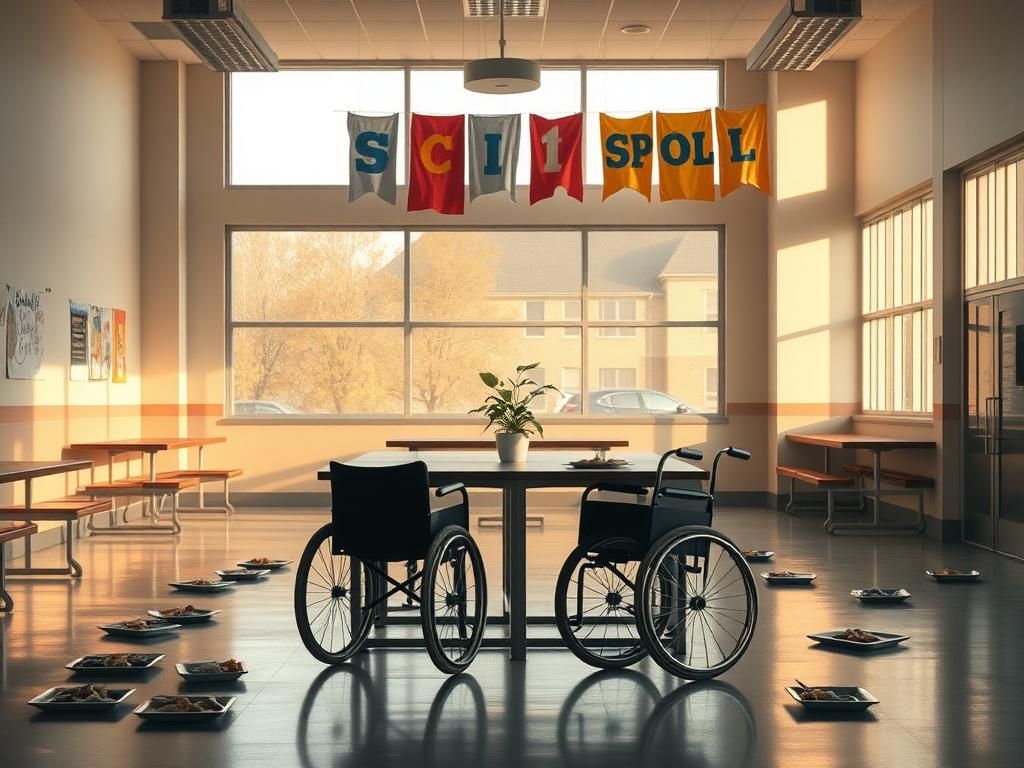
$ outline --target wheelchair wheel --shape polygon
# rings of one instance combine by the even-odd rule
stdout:
[[[577,546],[563,564],[556,583],[555,600],[556,623],[563,642],[579,659],[592,666],[607,669],[622,668],[636,663],[647,655],[636,625],[636,589],[639,562],[626,560],[624,553],[640,551],[640,545],[632,539],[595,537]]]
[[[294,609],[296,624],[304,645],[315,658],[327,664],[340,664],[358,652],[365,642],[372,625],[373,612],[364,607],[372,602],[379,593],[378,578],[361,561],[347,554],[332,555],[332,524],[326,524],[314,533],[308,542],[299,561],[294,585]]]
[[[474,659],[481,645],[486,621],[487,586],[481,555],[475,542],[466,530],[458,526],[448,526],[437,535],[431,545],[424,566],[421,605],[421,616],[427,649],[432,661],[443,673],[454,674],[464,671]]]
[[[655,543],[640,565],[640,595],[638,609],[638,629],[647,651],[661,667],[679,677],[692,680],[710,679],[725,672],[740,659],[751,641],[757,618],[757,594],[752,572],[737,546],[721,533],[703,526],[689,526],[670,531]]]

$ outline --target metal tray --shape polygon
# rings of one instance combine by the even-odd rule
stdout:
[[[214,572],[223,579],[244,580],[256,580],[264,577],[272,571],[268,568],[261,569],[240,568],[232,570],[218,570]]]
[[[770,561],[774,555],[774,551],[760,550],[741,550],[741,553],[748,562],[763,562]]]
[[[80,686],[58,686],[47,690],[27,702],[30,705],[48,712],[92,712],[112,709],[129,698],[134,693],[136,689],[108,689],[108,694],[112,699],[104,701],[60,702],[51,701],[60,691],[70,688],[75,688]]]
[[[213,592],[222,590],[235,584],[235,581],[226,581],[222,580],[211,584],[192,584],[186,581],[178,582],[168,582],[170,586],[182,591],[207,592]]]
[[[261,563],[259,564],[248,561],[240,561],[236,563],[237,566],[253,570],[276,570],[285,567],[294,561],[291,560],[276,560],[265,564]]]
[[[166,634],[180,628],[181,624],[173,623],[168,621],[164,624],[159,626],[148,627],[144,629],[136,629],[126,628],[120,625],[120,623],[103,625],[97,627],[113,636],[135,638],[135,639],[151,637]]]
[[[158,610],[148,610],[147,614],[156,618],[162,618],[166,620],[172,620],[179,624],[194,624],[207,622],[214,616],[222,612],[220,609],[214,610],[197,609],[197,613],[190,615],[168,617],[162,616]]]
[[[171,724],[179,723],[184,724],[213,721],[225,714],[230,708],[237,697],[194,695],[171,695],[169,696],[154,696],[135,709],[133,713],[143,719],[158,723]],[[185,698],[190,700],[205,699],[212,699],[221,706],[220,710],[197,712],[159,712],[152,709],[154,702],[159,706],[178,698]]]
[[[892,589],[871,588],[883,594],[864,594],[870,590],[858,589],[851,590],[850,594],[862,602],[867,603],[897,603],[902,602],[911,597],[911,593],[904,588]]]
[[[575,469],[583,470],[590,469],[595,470],[616,469],[631,466],[631,462],[625,460],[596,462],[591,460],[576,460],[578,461],[567,462],[565,466]]]
[[[770,584],[777,585],[809,585],[817,578],[817,574],[813,573],[799,573],[793,576],[770,576],[768,572],[764,572],[759,575]]]
[[[186,682],[201,683],[226,682],[236,680],[244,674],[247,674],[248,670],[244,662],[240,662],[243,670],[236,672],[227,672],[207,673],[190,671],[199,665],[212,662],[187,662],[175,664],[175,668],[178,673]],[[211,663],[219,663],[215,661]]]
[[[808,638],[823,644],[858,651],[871,651],[895,647],[904,641],[910,639],[909,636],[870,630],[862,630],[879,638],[878,642],[864,643],[848,640],[837,636],[844,634],[844,628],[825,632],[807,635]]]
[[[830,701],[804,700],[800,698],[798,689],[793,687],[785,687],[786,692],[808,711],[831,712],[840,712],[863,711],[879,702],[872,694],[865,689],[859,687],[837,686],[811,686],[825,690],[830,690],[839,695],[848,695],[856,697],[857,701]]]
[[[976,570],[969,571],[961,574],[949,575],[939,573],[928,570],[924,572],[933,578],[938,582],[965,582],[976,581],[980,579],[981,573]]]
[[[78,658],[67,664],[65,668],[76,673],[110,675],[128,675],[150,669],[157,663],[164,658],[164,654],[133,654],[147,658],[147,663],[143,665],[137,665],[122,667],[94,666],[81,666],[86,658],[97,658],[118,655],[122,654],[90,654]]]

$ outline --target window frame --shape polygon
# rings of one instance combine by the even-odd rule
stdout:
[[[931,298],[912,300],[895,305],[896,264],[887,264],[883,283],[870,284],[866,277],[871,274],[878,274],[878,256],[888,256],[886,245],[890,219],[894,223],[896,217],[913,216],[912,211],[920,205],[921,215],[920,228],[926,237],[934,238],[934,232],[927,224],[934,221],[934,195],[930,183],[912,190],[885,207],[872,212],[861,219],[860,273],[861,279],[860,351],[861,377],[861,414],[865,416],[916,419],[932,416],[934,408],[934,287],[931,281],[934,275],[934,244],[931,248],[931,263],[926,263],[927,240],[921,240],[921,265],[915,265],[911,256],[910,269],[921,269],[921,284],[931,287]],[[922,410],[867,408],[868,400],[880,398],[887,405],[889,377],[893,376],[893,389],[895,394],[896,361],[900,362],[900,372],[906,372],[907,364],[902,358],[902,349],[897,353],[895,347],[897,321],[913,323],[913,317],[920,315],[922,326],[931,311],[931,334],[922,342],[921,356],[932,363],[929,369],[921,368]],[[866,363],[870,338],[886,345],[882,360],[884,366],[874,380]],[[881,234],[882,253],[875,247],[869,252],[864,247],[870,240],[870,228],[880,223],[886,228]],[[880,320],[887,333],[875,332]],[[931,219],[925,212],[931,203]],[[892,307],[877,307],[892,302]],[[901,217],[901,227],[907,226]]]
[[[1024,273],[1018,261],[1018,276],[1001,279],[977,281],[981,272],[978,248],[978,240],[982,228],[979,224],[980,207],[977,193],[970,202],[967,193],[969,183],[978,184],[983,177],[1016,164],[1017,183],[1018,189],[1016,202],[1019,209],[1022,205],[1020,197],[1021,176],[1024,172],[1024,145],[1018,144],[982,161],[968,166],[962,172],[960,181],[961,267],[962,271],[961,284],[965,298],[978,297],[1024,285]],[[968,273],[968,212],[968,204],[973,205],[973,219],[975,228],[974,271],[973,284],[969,284]],[[1018,246],[1024,238],[1024,218],[1015,221],[1015,232]],[[1008,236],[1009,207],[1004,211],[1003,230],[1004,237]],[[1009,189],[1007,184],[1004,188],[1004,202],[1008,202]],[[986,271],[990,265],[986,254]],[[985,221],[985,229],[989,230],[989,222]],[[1004,248],[1009,248],[1009,242],[1004,242]]]
[[[581,364],[580,401],[584,404],[594,386],[588,379],[588,332],[591,327],[715,328],[717,332],[717,354],[719,377],[718,411],[709,413],[627,417],[590,414],[574,415],[544,414],[544,422],[562,422],[571,424],[640,422],[645,423],[681,422],[700,423],[725,420],[724,396],[726,381],[723,362],[726,358],[725,290],[726,282],[725,260],[726,244],[724,225],[596,225],[560,226],[546,225],[497,226],[440,225],[350,225],[229,225],[225,227],[224,384],[224,423],[424,423],[477,424],[479,420],[456,414],[425,414],[412,412],[410,389],[407,385],[412,369],[411,330],[426,327],[473,328],[529,327],[564,328],[567,322],[559,319],[537,322],[515,321],[465,321],[413,320],[411,316],[411,232],[569,231],[581,234],[581,321],[569,324],[581,327]],[[235,320],[232,316],[232,239],[235,232],[255,232],[330,231],[402,232],[404,237],[403,267],[404,281],[404,307],[402,320],[376,321],[265,321]],[[233,330],[246,327],[339,327],[402,328],[404,335],[404,408],[402,414],[283,414],[258,417],[233,415],[234,391]],[[588,249],[590,232],[657,232],[711,231],[717,233],[719,319],[713,323],[705,320],[603,321],[588,318]]]

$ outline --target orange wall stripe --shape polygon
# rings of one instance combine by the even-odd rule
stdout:
[[[844,402],[826,403],[785,403],[763,402],[732,402],[727,404],[726,412],[728,416],[837,416],[851,416],[861,412],[861,404]]]

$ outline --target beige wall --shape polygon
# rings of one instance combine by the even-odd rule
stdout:
[[[0,146],[4,147],[0,183],[0,282],[30,289],[52,288],[44,298],[46,321],[43,380],[33,381],[0,380],[0,459],[58,459],[67,442],[127,436],[138,431],[140,394],[139,213],[139,63],[75,3],[64,0],[35,0],[29,3],[5,3],[0,31],[0,93]],[[68,299],[127,310],[128,383],[68,381]],[[42,499],[76,488],[73,479],[56,478],[38,482],[35,498]],[[0,499],[5,503],[20,497],[20,487],[0,486]]]
[[[920,7],[856,63],[856,134],[855,145],[856,213],[862,214],[932,179],[932,76],[933,58],[932,31],[933,17],[931,0],[925,0]]]

